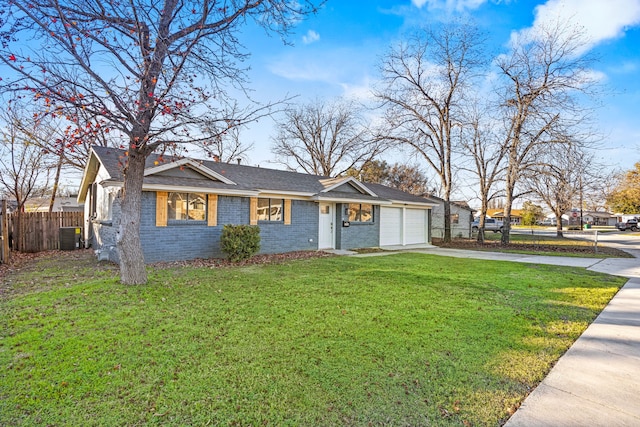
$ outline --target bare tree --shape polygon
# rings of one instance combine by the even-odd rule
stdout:
[[[124,2],[113,0],[18,0],[4,3],[0,8],[0,37],[3,42],[0,57],[9,73],[2,83],[4,90],[22,90],[40,102],[46,111],[66,117],[78,131],[78,138],[98,127],[122,139],[122,146],[128,154],[123,166],[124,184],[121,203],[122,213],[116,240],[119,252],[121,281],[127,284],[145,283],[147,279],[140,239],[141,197],[145,160],[152,151],[185,142],[209,141],[213,136],[201,134],[200,125],[205,122],[224,123],[228,129],[240,125],[236,117],[224,116],[229,87],[244,88],[247,83],[241,63],[246,56],[240,49],[235,33],[250,19],[271,32],[284,34],[304,15],[315,9],[310,1],[260,0],[230,0],[223,3],[212,0],[162,0],[158,2],[139,0]],[[83,110],[90,118],[82,118],[76,113]]]
[[[556,230],[558,238],[563,236],[562,215],[578,204],[580,193],[584,191],[583,182],[589,181],[589,171],[595,166],[591,155],[580,147],[572,144],[563,145],[564,150],[560,152],[556,149],[550,151],[527,175],[524,180],[526,186],[554,213],[556,220]]]
[[[206,156],[220,162],[229,163],[236,161],[247,161],[247,152],[254,147],[253,145],[242,143],[240,136],[240,128],[233,128],[228,131],[223,133],[215,138],[210,142],[202,147],[203,150]]]
[[[26,124],[20,123],[21,117],[9,108],[3,112],[2,117],[4,123],[0,123],[0,187],[4,187],[4,193],[15,201],[17,214],[15,219],[17,229],[20,230],[21,214],[25,209],[25,204],[29,198],[44,196],[48,187],[50,167],[46,154],[37,144],[33,143],[32,136],[39,133],[38,124],[31,122],[31,129],[29,133],[23,133]],[[15,239],[14,249],[21,251],[21,239]]]
[[[12,116],[12,125],[33,147],[41,151],[49,169],[53,176],[49,193],[49,212],[52,212],[58,192],[63,169],[70,167],[83,170],[88,154],[89,145],[85,142],[81,142],[72,135],[69,124],[55,115],[43,114],[37,110],[37,105],[26,105],[25,99],[17,100],[13,99],[8,102],[9,109],[6,113]]]
[[[330,102],[319,100],[286,110],[284,119],[277,124],[277,134],[273,139],[272,151],[280,163],[292,170],[300,170],[310,174],[326,176],[337,176],[352,168],[359,169],[362,165],[378,156],[386,148],[381,141],[373,138],[358,106],[353,102],[338,99]]]
[[[590,174],[590,181],[588,181],[588,191],[585,192],[584,197],[584,205],[587,210],[596,211],[608,211],[610,208],[607,199],[614,190],[617,184],[620,173],[620,171],[610,169],[605,166],[603,166],[597,169],[592,168]]]
[[[566,22],[558,22],[520,35],[514,43],[511,52],[498,58],[497,63],[504,81],[504,86],[500,95],[505,127],[503,143],[507,148],[507,167],[505,185],[504,231],[502,237],[502,244],[509,244],[512,203],[518,196],[516,189],[521,177],[530,169],[539,163],[536,158],[550,144],[563,145],[566,136],[571,135],[585,119],[588,110],[578,103],[576,92],[587,93],[594,83],[589,72],[591,57],[580,54],[585,42],[582,31]]]
[[[0,184],[4,187],[5,191],[16,203],[18,212],[24,211],[25,203],[32,196],[43,196],[48,186],[52,162],[47,153],[42,150],[37,142],[50,136],[50,128],[38,121],[26,120],[20,108],[13,108],[13,102],[8,102],[7,109],[0,112]]]
[[[474,26],[464,24],[445,26],[438,30],[425,30],[417,33],[391,50],[382,60],[381,67],[383,85],[375,94],[386,110],[386,123],[384,135],[390,142],[411,147],[440,178],[444,202],[445,241],[451,241],[450,202],[455,172],[455,166],[452,158],[454,147],[460,136],[465,102],[465,93],[470,87],[478,69],[483,63],[482,45],[483,37]]]
[[[474,106],[469,108],[464,129],[464,137],[462,143],[463,154],[471,158],[472,167],[466,169],[477,177],[478,187],[478,197],[480,201],[479,219],[477,241],[481,243],[484,242],[485,232],[485,221],[490,202],[502,194],[502,189],[495,186],[504,179],[504,161],[507,149],[506,145],[500,143],[497,139],[497,135],[493,131],[490,122],[488,109],[482,109],[477,101]]]

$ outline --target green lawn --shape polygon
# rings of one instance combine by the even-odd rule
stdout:
[[[590,235],[588,239],[575,239],[568,231],[564,237],[535,234],[514,233],[510,234],[510,243],[507,247],[499,245],[502,235],[498,233],[486,232],[485,237],[485,242],[483,246],[477,244],[475,233],[472,239],[455,239],[449,244],[441,246],[466,249],[493,251],[511,253],[517,253],[542,255],[584,257],[595,258],[604,258],[613,257],[632,258],[633,256],[619,249],[607,246],[601,243],[597,244],[597,251],[593,241],[594,236]]]
[[[572,268],[460,259],[410,253],[368,258],[336,257],[289,262],[285,264],[212,269],[187,267],[151,268],[149,285],[134,287],[119,285],[114,269],[96,267],[94,260],[66,261],[49,257],[11,277],[10,290],[0,300],[0,425],[110,426],[125,425],[319,426],[448,425],[500,425],[615,294],[625,280]]]

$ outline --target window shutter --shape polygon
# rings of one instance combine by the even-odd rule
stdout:
[[[285,199],[284,202],[284,224],[286,225],[290,225],[291,223],[291,200],[289,199]]]
[[[257,225],[257,198],[253,197],[251,198],[250,199],[250,225]]]
[[[218,196],[216,195],[209,194],[208,199],[207,226],[217,226],[217,208]]]
[[[167,214],[168,192],[156,192],[156,227],[163,227],[167,226],[167,220],[168,216]]]

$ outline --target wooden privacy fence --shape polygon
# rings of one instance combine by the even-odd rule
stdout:
[[[59,249],[60,247],[60,227],[83,227],[84,217],[82,212],[36,212],[16,213],[18,212],[8,215],[9,228],[13,249],[22,252],[36,252]]]

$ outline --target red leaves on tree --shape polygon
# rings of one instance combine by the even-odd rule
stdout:
[[[10,54],[9,59],[10,60],[15,62],[16,60],[16,56],[14,54]]]

